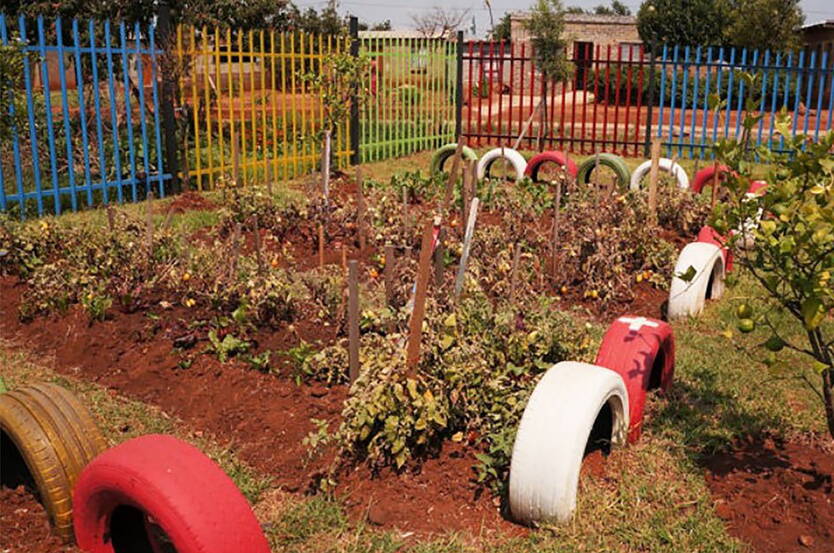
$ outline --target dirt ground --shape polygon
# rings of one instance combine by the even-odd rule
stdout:
[[[709,457],[704,460],[707,481],[716,503],[716,513],[725,521],[731,534],[750,544],[756,553],[781,553],[795,551],[826,553],[834,552],[834,450],[821,444],[786,442],[771,438],[757,438],[741,442],[731,451]]]
[[[15,489],[0,488],[0,551],[11,553],[76,553],[81,551],[74,547],[64,545],[61,540],[51,534],[49,521],[43,506],[37,501],[36,497],[22,486]]]

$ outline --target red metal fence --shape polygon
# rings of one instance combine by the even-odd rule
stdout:
[[[639,45],[602,46],[578,42],[568,57],[574,66],[573,77],[564,81],[546,82],[536,68],[533,50],[529,43],[493,42],[473,42],[466,43],[463,53],[463,84],[462,134],[467,137],[470,145],[513,146],[524,131],[519,148],[536,150],[557,149],[586,154],[603,151],[635,156],[642,154],[647,138],[646,121],[651,119],[650,109],[654,78],[649,54]]]

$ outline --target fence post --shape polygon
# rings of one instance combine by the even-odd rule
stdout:
[[[457,31],[456,61],[456,74],[455,111],[455,136],[460,138],[462,130],[463,85],[463,52],[464,46],[463,31]]]
[[[351,155],[350,162],[353,166],[361,163],[360,144],[360,107],[355,89],[351,99],[349,130],[350,134]],[[359,57],[360,44],[358,36],[358,18],[352,15],[349,20],[349,31],[351,39],[350,48],[350,55],[354,57]]]
[[[161,67],[160,72],[162,81],[161,92],[161,103],[160,107],[164,132],[164,147],[165,163],[172,176],[172,190],[176,195],[182,191],[181,182],[179,176],[179,161],[178,156],[179,152],[176,127],[174,100],[176,96],[175,91],[174,72],[170,71],[170,67]],[[158,28],[160,43],[164,51],[162,57],[163,65],[169,66],[171,62],[166,56],[173,56],[174,44],[171,21],[170,8],[166,0],[162,0],[159,5],[158,22]]]
[[[645,157],[651,156],[652,136],[652,125],[654,102],[654,94],[655,84],[654,86],[656,68],[655,45],[651,44],[649,48],[649,69],[647,105],[646,127],[645,136],[644,153]]]

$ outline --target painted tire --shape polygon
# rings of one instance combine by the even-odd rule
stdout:
[[[196,448],[173,437],[164,435],[146,435],[127,441],[99,455],[81,474],[74,492],[75,511],[74,524],[79,547],[89,553],[112,553],[121,539],[127,539],[124,529],[132,522],[130,537],[134,542],[136,529],[149,544],[148,550],[158,550],[158,545],[148,530],[152,521],[165,532],[178,553],[270,553],[267,541],[248,503],[232,481],[217,465]]]
[[[668,319],[673,320],[689,316],[697,316],[702,312],[707,299],[718,299],[723,294],[725,270],[721,248],[715,245],[701,242],[693,242],[685,246],[681,252],[676,264],[671,284],[668,305]],[[693,278],[687,282],[677,276],[686,273],[690,267],[694,268],[696,272]]]
[[[600,421],[606,421],[610,426],[610,440],[613,445],[622,445],[625,441],[628,424],[629,403],[623,379],[613,371],[594,365],[569,361],[556,364],[547,371],[536,386],[525,408],[513,446],[509,482],[509,507],[514,520],[528,525],[548,521],[564,522],[570,519],[575,508],[579,473],[586,447],[599,416]]]
[[[689,188],[689,178],[682,166],[670,159],[666,158],[659,158],[659,169],[671,174],[676,180],[678,188],[683,189]],[[648,160],[639,165],[632,174],[630,181],[630,190],[635,191],[640,189],[642,180],[647,176],[651,169],[652,160]]]
[[[695,241],[717,245],[721,250],[726,272],[728,273],[732,271],[734,258],[733,252],[730,248],[726,247],[726,241],[723,236],[716,231],[711,227],[707,225],[701,228]]]
[[[527,162],[523,155],[514,149],[513,148],[496,148],[488,151],[479,159],[477,167],[477,177],[479,181],[489,177],[490,169],[497,160],[502,159],[508,160],[512,166],[515,173],[515,181],[521,180],[524,176],[527,165]]]
[[[712,183],[717,168],[713,165],[710,165],[696,172],[691,188],[694,192],[699,194],[703,191],[704,187]],[[718,166],[719,182],[723,182],[725,176],[731,172],[731,169],[727,166],[722,164]]]
[[[629,443],[637,442],[641,434],[647,392],[654,389],[667,390],[672,384],[675,361],[675,349],[673,331],[669,324],[659,320],[630,315],[620,317],[612,322],[602,340],[595,364],[613,370],[622,377],[628,393],[629,415],[630,424],[628,434]]]
[[[538,174],[543,164],[550,162],[565,168],[568,174],[575,178],[578,172],[578,168],[575,162],[568,157],[567,153],[559,151],[545,151],[534,156],[527,164],[525,175],[531,178],[534,182],[538,182]]]
[[[624,160],[620,157],[613,154],[605,153],[599,154],[599,164],[612,169],[615,173],[622,186],[626,186],[630,181],[630,172]],[[580,184],[588,184],[591,173],[595,166],[595,155],[587,159],[579,166],[577,176],[577,182]]]
[[[765,194],[768,186],[767,182],[760,180],[756,180],[751,182],[751,183],[746,194],[749,196],[753,196],[757,197]]]
[[[2,432],[3,480],[10,485],[17,485],[27,475],[14,469],[22,461],[32,478],[56,534],[66,542],[72,541],[73,533],[72,519],[73,513],[72,490],[82,470],[93,458],[106,448],[106,442],[89,412],[71,392],[56,384],[40,383],[0,394],[0,428]]]
[[[448,159],[454,156],[457,148],[457,144],[451,143],[443,146],[436,150],[432,156],[430,164],[430,174],[436,174],[442,172]],[[469,160],[473,161],[477,160],[476,152],[467,146],[463,146],[461,155],[463,160]]]

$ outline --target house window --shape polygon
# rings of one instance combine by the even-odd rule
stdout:
[[[632,60],[640,60],[641,53],[642,47],[642,43],[636,43],[624,42],[619,44],[619,53],[620,59],[625,61]]]

